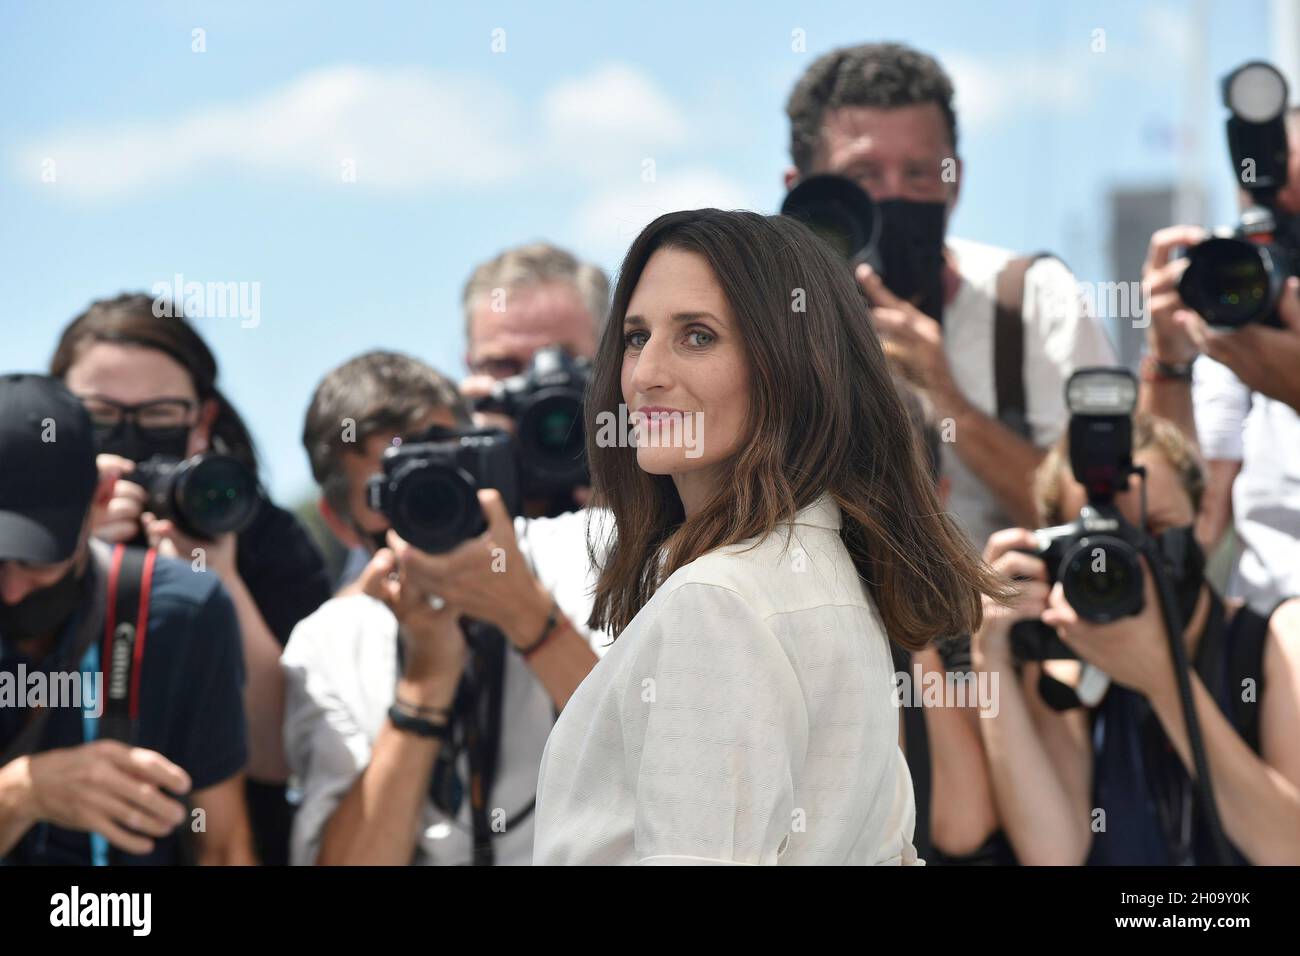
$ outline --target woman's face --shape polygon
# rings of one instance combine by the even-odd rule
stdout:
[[[141,411],[137,424],[146,429],[188,428],[186,456],[197,454],[209,448],[211,424],[217,408],[211,400],[200,405],[192,379],[186,369],[164,352],[146,347],[98,342],[83,348],[65,375],[65,384],[85,405],[97,424],[107,423],[120,415],[116,405],[136,406],[151,403],[148,408]]]
[[[651,254],[630,299],[623,325],[624,347],[621,381],[623,398],[630,418],[637,423],[637,464],[649,474],[673,476],[688,512],[704,500],[717,465],[735,454],[747,430],[749,372],[738,324],[706,259],[695,253],[665,246]]]
[[[1146,448],[1133,454],[1134,463],[1145,467],[1147,475],[1147,532],[1157,535],[1172,529],[1191,525],[1196,520],[1191,498],[1181,485],[1177,473],[1161,452],[1153,448]],[[1063,483],[1060,505],[1062,514],[1067,522],[1075,519],[1087,501],[1086,491],[1077,481],[1068,476]],[[1135,474],[1129,478],[1129,490],[1115,497],[1115,505],[1128,521],[1137,527],[1141,516],[1140,497],[1138,490],[1141,480]]]

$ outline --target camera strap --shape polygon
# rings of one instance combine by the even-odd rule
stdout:
[[[1169,852],[1170,865],[1191,865],[1195,860],[1196,843],[1195,822],[1195,788],[1190,775],[1170,743],[1148,701],[1141,699],[1143,718],[1141,724],[1153,800]],[[1215,670],[1220,669],[1226,632],[1224,604],[1211,588],[1209,613],[1198,642],[1193,668],[1214,694],[1216,685]]]
[[[108,569],[105,617],[101,656],[105,683],[104,713],[94,734],[99,738],[116,740],[130,745],[134,744],[138,733],[140,677],[147,634],[153,573],[157,553],[152,549],[141,549],[119,544],[113,550]]]
[[[107,568],[104,625],[102,646],[91,646],[86,656],[92,670],[104,669],[104,697],[103,716],[99,720],[87,715],[82,718],[86,743],[96,739],[112,739],[131,746],[137,745],[140,714],[141,677],[149,623],[153,575],[157,557],[157,551],[118,544],[113,549]],[[193,865],[196,857],[192,834],[186,824],[176,829],[178,865]],[[91,833],[93,865],[105,865],[120,854],[111,849],[103,835]]]
[[[451,719],[453,724],[451,741],[444,744],[436,760],[429,788],[430,799],[444,812],[454,817],[460,798],[456,780],[456,760],[460,750],[464,749],[469,773],[468,795],[473,841],[472,865],[490,866],[496,861],[492,838],[508,831],[531,814],[535,807],[535,799],[494,830],[492,816],[498,810],[489,806],[497,774],[502,733],[507,640],[500,631],[480,621],[462,617],[460,622],[471,652],[453,704]],[[403,670],[404,650],[400,637],[397,643],[398,671]]]
[[[993,352],[997,420],[1010,430],[1028,440],[1033,439],[1028,422],[1024,378],[1024,303],[1026,274],[1032,265],[1043,258],[1052,258],[1051,253],[1041,252],[1035,254],[1012,258],[997,275],[995,289]]]
[[[467,759],[469,766],[469,791],[471,820],[473,831],[473,866],[490,866],[494,863],[493,834],[488,804],[495,779],[500,747],[501,721],[504,683],[505,637],[497,631],[478,622],[470,622],[467,635],[473,650],[467,665],[466,678],[472,691],[463,715]]]

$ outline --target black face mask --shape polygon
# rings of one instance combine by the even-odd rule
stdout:
[[[53,633],[63,626],[81,603],[83,595],[80,579],[75,564],[65,575],[52,585],[33,592],[17,603],[12,605],[0,602],[0,638],[13,642],[21,642]]]
[[[899,199],[891,199],[877,203],[882,222],[878,252],[882,276],[889,289],[898,297],[914,303],[925,314],[938,321],[942,321],[943,303],[943,252],[946,227],[946,204],[942,202],[921,202]]]
[[[1194,535],[1194,525],[1170,529],[1155,537],[1157,546],[1165,561],[1165,568],[1176,597],[1183,622],[1190,620],[1204,580],[1205,558],[1204,553]]]
[[[181,428],[158,430],[142,430],[132,421],[123,421],[111,431],[98,436],[98,452],[117,455],[138,463],[159,456],[175,459],[185,459],[188,446],[189,428]]]

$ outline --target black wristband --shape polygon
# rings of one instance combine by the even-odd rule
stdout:
[[[440,717],[450,720],[451,716],[451,707],[429,707],[421,706],[404,701],[401,697],[396,697],[394,706],[406,714],[421,717]]]
[[[451,722],[434,723],[424,718],[406,713],[395,704],[389,708],[387,715],[390,722],[397,730],[427,738],[433,738],[445,741],[449,739],[451,734]]]
[[[559,616],[559,610],[558,601],[553,599],[552,606],[545,625],[541,633],[535,641],[525,647],[519,648],[520,654],[526,659],[546,642],[552,634],[558,622]]]

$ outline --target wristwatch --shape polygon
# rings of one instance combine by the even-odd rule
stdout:
[[[1143,356],[1140,365],[1140,376],[1143,382],[1172,381],[1183,381],[1190,382],[1192,378],[1192,363],[1178,364],[1165,363],[1149,353]]]

